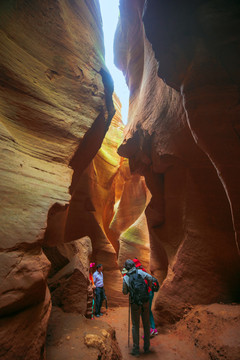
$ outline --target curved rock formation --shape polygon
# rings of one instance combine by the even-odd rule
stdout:
[[[128,300],[122,293],[122,278],[119,268],[128,257],[139,256],[147,267],[149,262],[149,235],[144,212],[149,196],[143,177],[139,175],[130,175],[128,161],[117,154],[117,149],[122,140],[123,126],[120,113],[121,107],[118,98],[114,94],[114,102],[116,109],[116,114],[113,118],[111,124],[100,149],[94,158],[78,177],[73,176],[74,189],[69,207],[65,210],[53,212],[53,216],[49,211],[49,220],[44,242],[44,249],[49,252],[51,248],[61,243],[72,242],[87,236],[91,239],[92,253],[88,255],[92,262],[103,264],[104,272],[104,283],[109,305],[127,304]],[[61,267],[67,265],[63,260]],[[54,257],[50,255],[53,263],[55,262]],[[62,267],[56,270],[62,272]],[[127,236],[127,232],[130,226],[131,228]],[[132,243],[131,248],[129,241]]]
[[[48,287],[51,291],[52,301],[66,312],[75,312],[89,316],[91,312],[92,287],[89,283],[89,260],[103,263],[106,291],[110,305],[129,301],[121,295],[122,277],[119,268],[126,256],[136,256],[135,244],[128,252],[123,245],[128,227],[132,226],[131,234],[140,237],[141,249],[138,253],[148,263],[148,233],[144,211],[148,197],[144,179],[139,175],[131,176],[128,161],[117,154],[117,149],[122,140],[123,126],[121,121],[119,100],[115,97],[116,117],[113,101],[113,82],[105,66],[102,27],[98,1],[25,1],[2,1],[0,5],[1,61],[0,88],[1,93],[0,112],[1,186],[1,205],[0,252],[2,264],[0,294],[0,313],[2,317],[0,357],[10,360],[17,358],[17,354],[26,360],[44,359],[44,341],[51,305]],[[27,330],[15,336],[21,325],[19,321],[26,323]],[[130,199],[128,193],[134,189],[136,193]],[[129,209],[136,199],[134,211]],[[29,320],[24,317],[33,314]],[[128,217],[124,214],[128,207]]]
[[[1,93],[0,112],[1,184],[1,210],[0,245],[2,264],[0,287],[1,298],[0,311],[4,317],[1,321],[1,350],[0,357],[6,359],[43,359],[46,328],[51,307],[51,303],[47,284],[50,263],[42,251],[41,244],[55,246],[72,239],[65,231],[69,211],[69,202],[75,191],[75,184],[84,168],[86,168],[99,149],[115,111],[112,100],[113,84],[104,63],[104,50],[100,11],[98,2],[92,1],[21,1],[1,1],[0,8],[1,60],[0,89]],[[73,264],[74,272],[79,274],[79,265]],[[68,262],[66,252],[60,261]],[[88,277],[85,282],[87,288]]]
[[[230,302],[239,300],[238,280],[240,271],[239,266],[239,257],[235,239],[239,217],[232,220],[239,211],[239,188],[238,184],[239,168],[239,146],[237,118],[238,113],[236,79],[233,81],[225,66],[231,67],[233,53],[238,50],[237,17],[239,7],[234,2],[218,7],[215,1],[195,2],[189,6],[177,2],[120,0],[120,19],[115,39],[116,63],[125,75],[130,91],[129,121],[125,131],[125,138],[118,151],[120,155],[129,158],[131,171],[145,176],[152,198],[146,210],[147,219],[150,233],[151,269],[163,282],[156,303],[156,317],[160,324],[175,322],[181,317],[187,304],[207,304],[217,302]],[[196,42],[196,17],[203,27]],[[215,56],[208,43],[212,44],[217,39]],[[228,31],[225,35],[220,29],[222,22]],[[222,58],[216,56],[220,51]],[[229,49],[230,53],[224,56]]]
[[[56,247],[44,247],[44,251],[51,263],[51,270],[49,275],[48,284],[52,298],[52,304],[60,307],[66,312],[77,312],[91,318],[92,303],[89,298],[92,297],[92,288],[89,279],[89,259],[92,253],[91,238],[85,237],[81,239],[67,243],[60,244]]]
[[[161,281],[161,289],[156,300],[156,318],[159,324],[169,324],[178,320],[194,305],[239,301],[239,257],[238,253],[239,215],[239,106],[238,102],[239,60],[235,55],[239,50],[239,4],[233,0],[225,4],[212,0],[187,4],[163,1],[120,0],[121,16],[116,37],[116,62],[125,75],[130,91],[129,123],[124,131],[121,120],[119,99],[113,93],[113,83],[104,63],[103,35],[98,1],[4,0],[0,5],[1,64],[0,85],[1,212],[0,243],[1,270],[0,275],[0,358],[7,360],[34,360],[45,359],[45,338],[52,302],[67,313],[74,312],[79,314],[62,314],[63,319],[78,319],[91,314],[92,289],[89,280],[89,261],[103,264],[106,293],[111,305],[125,304],[129,299],[121,294],[122,278],[119,268],[127,258],[137,256],[148,270],[150,256],[150,269]],[[85,347],[90,345],[92,356],[120,357],[113,333],[109,331],[85,337]]]
[[[158,75],[168,84],[177,90],[181,89],[182,101],[184,106],[189,128],[198,147],[207,155],[216,171],[226,193],[230,206],[237,248],[240,254],[240,221],[239,217],[240,209],[240,192],[238,184],[240,171],[239,152],[239,103],[238,105],[240,76],[239,65],[240,42],[239,25],[240,6],[238,1],[230,1],[226,3],[220,3],[214,0],[208,0],[189,4],[180,4],[176,1],[171,5],[164,1],[157,2],[153,0],[148,0],[145,5],[144,22],[147,36],[153,47],[156,58],[159,62]]]

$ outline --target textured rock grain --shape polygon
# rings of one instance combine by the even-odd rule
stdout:
[[[233,60],[235,66],[232,49],[239,50],[236,31],[238,5],[231,3],[225,5],[212,1],[182,7],[178,2],[154,1],[134,1],[121,0],[120,5],[120,18],[115,39],[116,56],[115,61],[125,75],[130,91],[129,121],[125,130],[125,137],[118,151],[120,155],[128,158],[131,171],[145,176],[146,182],[152,196],[146,212],[150,235],[150,262],[152,270],[163,284],[156,300],[156,320],[162,324],[171,323],[180,319],[187,304],[206,304],[219,301],[228,302],[239,300],[238,280],[240,271],[238,250],[236,244],[239,196],[238,178],[239,174],[239,141],[235,125],[239,118],[239,108],[236,104],[237,92],[235,80],[231,80],[230,72],[226,73],[226,67],[230,68]],[[224,58],[225,70],[219,64],[223,59],[218,57],[219,51]],[[224,18],[224,26],[229,32],[223,34],[220,26]],[[226,47],[232,51],[224,57]],[[219,36],[217,43],[212,40]],[[218,49],[214,54],[215,44]]]
[[[102,27],[98,1],[75,1],[67,2],[63,0],[25,1],[0,1],[0,33],[1,39],[0,52],[1,62],[0,85],[0,149],[1,153],[0,166],[1,179],[0,190],[1,211],[0,216],[0,248],[3,267],[1,271],[1,315],[5,316],[1,321],[1,359],[44,359],[45,334],[51,306],[50,297],[44,298],[48,294],[47,279],[51,265],[41,250],[41,244],[55,246],[62,244],[65,239],[65,226],[69,205],[74,188],[72,184],[74,174],[76,179],[98,151],[114,112],[113,104],[111,99],[113,90],[112,82],[104,63],[104,53]],[[78,153],[84,138],[84,144],[92,142],[91,130],[97,124],[101,131],[94,135],[96,141],[91,144],[88,156],[83,152]],[[72,162],[77,152],[78,164]]]

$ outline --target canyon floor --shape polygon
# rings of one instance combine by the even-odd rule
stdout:
[[[157,335],[151,339],[151,352],[147,354],[143,354],[143,328],[140,329],[140,347],[141,349],[140,358],[151,360],[155,359],[168,360],[216,360],[220,359],[235,360],[239,360],[240,346],[239,325],[240,309],[239,305],[212,304],[208,306],[200,306],[195,308],[183,321],[178,323],[177,327]],[[117,307],[108,309],[102,308],[103,316],[90,320],[78,314],[71,314],[62,312],[59,308],[54,307],[50,318],[47,337],[46,350],[46,360],[116,360],[120,359],[119,352],[120,347],[123,360],[135,359],[130,353],[132,344],[132,340],[130,335],[130,345],[128,348],[128,307]],[[115,331],[117,344],[115,340],[115,335],[112,327]]]
[[[177,337],[173,332],[169,331],[165,334],[159,334],[151,338],[151,344],[150,348],[151,352],[146,355],[143,351],[143,328],[140,328],[140,354],[139,358],[150,360],[156,359],[167,360],[190,360],[197,359],[201,360],[207,358],[202,356],[196,349],[194,345],[188,342],[187,339]],[[132,347],[132,338],[130,334],[130,347],[128,347],[128,307],[120,307],[118,308],[114,308],[107,311],[107,315],[103,315],[102,320],[105,321],[115,328],[117,340],[123,356],[123,360],[128,360],[136,358],[130,354]],[[130,332],[131,334],[131,326],[130,328]]]
[[[115,329],[117,342],[121,351],[123,360],[135,359],[130,353],[132,346],[132,338],[130,334],[130,347],[128,347],[128,307],[116,307],[107,310],[103,309],[103,316],[90,320],[84,319],[80,316],[75,314],[68,314],[60,312],[56,308],[53,312],[50,321],[47,339],[47,360],[84,360],[103,359],[110,360],[111,358],[99,355],[99,349],[92,347],[85,347],[83,339],[83,332],[91,334],[100,329],[106,329],[106,325],[109,324]],[[145,355],[143,351],[143,330],[141,327],[140,332],[140,344],[141,348],[140,353],[140,358],[145,358],[149,360],[155,359],[168,360],[191,360],[195,358],[199,360],[206,359],[201,354],[196,351],[195,347],[183,339],[177,337],[170,332],[166,334],[159,334],[151,339],[151,352]],[[114,359],[119,359],[114,357]]]

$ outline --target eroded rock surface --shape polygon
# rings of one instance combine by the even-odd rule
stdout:
[[[122,140],[123,134],[123,126],[120,113],[120,102],[114,94],[114,101],[116,113],[112,120],[111,124],[102,144],[101,148],[85,170],[79,176],[77,180],[73,177],[75,188],[68,211],[68,215],[65,227],[65,241],[71,241],[86,236],[90,237],[92,245],[92,252],[91,261],[103,264],[104,270],[104,283],[107,297],[110,305],[125,304],[128,300],[122,294],[122,276],[118,266],[122,266],[127,257],[133,257],[137,255],[148,265],[149,259],[149,235],[144,210],[150,197],[143,178],[139,175],[131,175],[127,159],[121,158],[116,151]],[[47,244],[51,244],[55,234],[55,226],[53,226],[53,233],[48,226],[49,232],[45,239]],[[128,237],[125,233],[129,227],[132,227],[131,233]],[[126,241],[132,241],[126,252]]]
[[[91,239],[87,237],[68,243],[61,244],[55,248],[44,248],[46,254],[52,265],[52,269],[48,281],[48,285],[51,292],[52,300],[53,305],[61,307],[66,312],[76,312],[86,316],[89,311],[88,306],[88,298],[91,294],[92,290],[89,279],[89,259],[92,253]],[[91,303],[89,307],[91,308]]]
[[[119,269],[127,257],[137,256],[147,269],[150,259],[151,269],[163,284],[156,300],[155,317],[159,325],[177,322],[192,305],[239,301],[239,258],[238,253],[239,215],[239,68],[239,57],[234,56],[239,50],[239,5],[233,1],[220,5],[214,0],[193,3],[187,6],[162,1],[120,0],[121,16],[116,37],[116,62],[125,74],[131,95],[129,118],[124,140],[119,101],[115,96],[116,116],[112,100],[113,84],[105,65],[100,13],[98,1],[1,1],[0,10],[1,59],[0,92],[1,205],[0,252],[2,268],[0,274],[0,357],[5,360],[19,359],[36,360],[45,358],[45,336],[51,309],[51,302],[47,281],[52,294],[52,301],[69,314],[60,314],[64,318],[79,319],[79,315],[68,313],[75,312],[89,316],[90,296],[88,273],[89,260],[103,264],[106,291],[110,305],[126,304],[128,299],[121,294],[122,279]],[[85,334],[81,339],[81,346],[88,347],[92,357],[120,359],[112,331]],[[57,348],[63,334],[56,334]],[[198,315],[194,314],[189,324],[193,324]],[[60,346],[56,352],[61,357]],[[227,356],[225,347],[222,355]]]
[[[125,130],[125,138],[119,149],[119,154],[128,158],[132,173],[144,175],[152,197],[146,211],[150,235],[150,267],[163,284],[156,300],[156,317],[159,324],[172,323],[179,320],[188,304],[207,304],[220,301],[225,302],[239,301],[239,258],[236,233],[238,221],[239,191],[238,181],[239,171],[239,138],[236,130],[239,118],[239,107],[236,100],[239,95],[236,85],[239,69],[237,65],[235,78],[230,74],[231,62],[236,65],[233,49],[238,52],[239,46],[237,26],[239,19],[237,2],[231,2],[224,5],[214,1],[207,1],[183,7],[179,2],[122,0],[120,4],[120,19],[115,40],[116,57],[115,62],[125,75],[130,91],[130,99],[129,122]],[[227,31],[223,34],[222,23]],[[199,32],[196,37],[196,26]]]
[[[115,109],[112,101],[113,83],[104,62],[104,51],[101,19],[98,1],[24,1],[1,1],[0,9],[1,61],[0,85],[1,99],[0,105],[1,197],[0,257],[3,265],[0,275],[0,314],[5,317],[2,324],[6,324],[11,317],[11,327],[6,327],[1,338],[1,357],[11,359],[23,356],[25,360],[44,359],[44,340],[51,304],[48,287],[51,291],[53,304],[60,306],[65,312],[76,312],[90,316],[92,291],[88,277],[89,260],[103,263],[106,292],[110,304],[116,305],[127,300],[121,295],[122,279],[119,269],[127,255],[125,239],[130,240],[126,233],[128,227],[132,226],[131,233],[137,234],[141,248],[136,251],[137,246],[132,243],[131,256],[140,255],[147,265],[149,254],[149,236],[144,212],[149,196],[143,177],[130,174],[128,162],[117,154],[117,149],[122,140],[123,126],[121,121],[119,100],[115,98]],[[28,336],[18,333],[21,320],[28,328]],[[128,217],[123,210],[132,206],[136,200],[134,211],[128,211]],[[36,316],[28,320],[24,318],[35,309]],[[127,195],[133,188],[137,190],[131,198]],[[14,337],[14,346],[8,345]],[[107,131],[107,136],[101,146]]]
[[[0,358],[6,360],[14,360],[12,359],[20,360],[25,359],[29,360],[34,359],[45,359],[45,346],[47,326],[51,311],[51,302],[49,290],[46,287],[45,292],[45,296],[43,300],[40,298],[37,304],[31,306],[21,311],[0,318],[0,333],[1,339]]]
[[[1,182],[0,186],[1,200],[1,211],[0,244],[2,269],[0,285],[1,299],[1,315],[5,316],[1,321],[1,359],[43,359],[46,328],[51,306],[51,301],[47,285],[47,279],[51,264],[41,249],[43,242],[56,246],[63,243],[65,239],[65,225],[68,213],[69,203],[74,190],[73,173],[76,179],[98,151],[115,111],[112,100],[113,84],[104,63],[104,49],[99,4],[95,1],[77,1],[71,2],[46,0],[30,2],[14,0],[15,1],[1,1],[0,8],[1,61],[0,90],[1,94],[0,115]],[[55,236],[48,237],[52,229]],[[78,266],[73,267],[76,275]],[[78,163],[74,162],[77,153]]]
[[[240,5],[238,1],[231,1],[227,3],[220,3],[214,0],[207,0],[191,4],[187,7],[174,1],[174,7],[164,1],[158,2],[150,0],[145,3],[144,16],[144,22],[147,36],[153,47],[156,58],[159,62],[158,74],[168,84],[176,89],[181,90],[182,100],[185,109],[188,125],[194,140],[199,148],[206,154],[216,171],[227,196],[231,212],[236,244],[239,252],[240,242],[239,235],[240,231],[239,208],[240,191],[238,186],[240,173],[239,149],[239,114],[240,108],[238,103],[240,75],[239,66],[240,41],[239,26]]]

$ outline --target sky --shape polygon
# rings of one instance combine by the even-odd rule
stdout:
[[[125,125],[127,123],[127,119],[129,100],[129,91],[125,81],[125,79],[121,71],[117,69],[114,64],[113,45],[114,36],[117,25],[119,13],[119,0],[99,0],[102,16],[104,37],[105,51],[105,59],[106,65],[113,79],[114,83],[114,89],[121,102],[122,106],[122,120]]]

